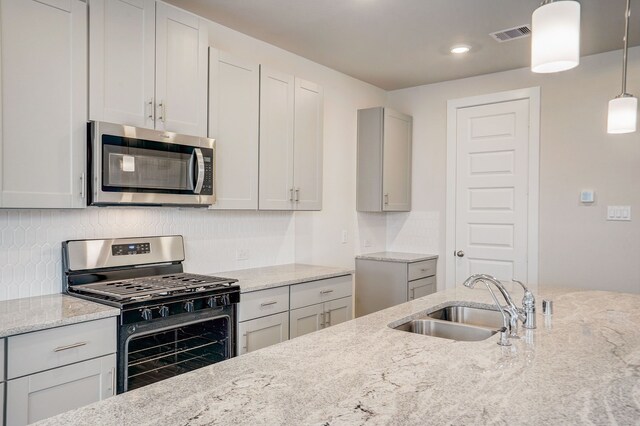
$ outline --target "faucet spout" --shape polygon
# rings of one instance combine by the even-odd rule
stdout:
[[[491,296],[503,317],[503,326],[500,332],[500,339],[497,343],[502,346],[510,346],[509,336],[514,334],[513,321],[515,313],[509,308],[505,310],[499,302],[494,292],[489,284],[490,283],[494,284],[501,292],[504,297],[506,291],[500,282],[494,277],[484,274],[477,274],[469,277],[463,284],[465,286],[469,288],[473,288],[477,282],[481,281],[485,284],[491,295]]]

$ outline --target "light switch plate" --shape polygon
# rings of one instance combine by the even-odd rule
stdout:
[[[595,195],[593,190],[582,190],[580,194],[580,202],[583,203],[593,203],[595,200]]]
[[[607,206],[607,221],[631,221],[631,206]]]

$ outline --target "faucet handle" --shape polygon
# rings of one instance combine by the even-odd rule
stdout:
[[[522,301],[525,315],[526,319],[523,322],[523,327],[529,329],[536,329],[535,311],[536,313],[535,302],[535,298],[533,294],[527,287],[527,286],[520,281],[512,279],[512,281],[521,285],[524,291],[524,295]]]

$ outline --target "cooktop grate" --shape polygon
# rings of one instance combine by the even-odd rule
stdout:
[[[212,288],[230,285],[228,279],[217,277],[203,275],[183,273],[162,275],[135,278],[94,283],[74,287],[76,291],[85,293],[96,294],[122,300],[136,297],[151,296],[155,295],[201,288]]]

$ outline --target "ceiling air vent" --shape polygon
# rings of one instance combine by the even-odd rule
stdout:
[[[531,29],[529,25],[523,25],[495,32],[490,34],[495,40],[502,43],[503,42],[510,41],[530,36],[531,34]]]

